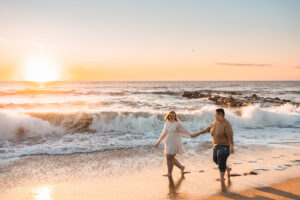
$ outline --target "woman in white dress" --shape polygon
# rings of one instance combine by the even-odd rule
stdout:
[[[167,162],[168,172],[167,176],[172,176],[173,167],[174,165],[178,167],[181,171],[183,175],[185,167],[175,158],[176,154],[181,154],[185,152],[185,151],[184,147],[182,143],[181,136],[183,134],[188,137],[192,137],[192,134],[184,128],[179,120],[177,115],[174,111],[170,111],[165,117],[165,122],[163,130],[159,139],[155,147],[159,147],[157,146],[164,141],[165,143],[164,148],[164,152],[166,155]]]

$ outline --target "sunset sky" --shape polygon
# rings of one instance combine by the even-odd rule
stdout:
[[[0,80],[38,80],[41,75],[31,76],[29,68],[48,66],[47,74],[56,73],[53,77],[57,80],[70,80],[125,81],[200,80],[300,80],[300,0],[161,0],[111,0],[107,1],[75,0],[35,0],[20,1],[10,0],[0,0]],[[55,68],[56,72],[48,71],[51,67]]]

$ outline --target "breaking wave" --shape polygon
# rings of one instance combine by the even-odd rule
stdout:
[[[7,140],[16,138],[43,137],[50,135],[60,136],[65,134],[86,133],[131,133],[138,134],[156,131],[159,132],[163,125],[164,112],[135,112],[129,111],[127,112],[103,111],[101,112],[85,112],[63,113],[56,112],[42,113],[35,112],[31,113],[18,114],[6,112],[0,112],[0,140]],[[234,128],[239,129],[274,127],[299,127],[300,121],[300,108],[290,104],[286,104],[281,106],[267,107],[267,108],[256,105],[235,109],[226,109],[226,117],[232,124]],[[214,119],[214,111],[216,107],[212,105],[205,105],[197,111],[177,111],[183,124],[190,130],[199,130],[209,125]]]

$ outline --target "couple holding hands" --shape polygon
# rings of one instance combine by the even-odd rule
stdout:
[[[231,124],[225,118],[225,110],[221,108],[216,110],[215,115],[215,121],[211,125],[197,133],[193,134],[186,130],[181,123],[175,111],[170,111],[165,117],[165,122],[163,130],[159,139],[156,145],[157,148],[160,143],[165,142],[164,148],[164,152],[166,156],[167,162],[168,172],[167,176],[171,177],[174,165],[180,169],[183,175],[185,167],[175,158],[176,154],[184,153],[185,150],[181,138],[181,133],[188,137],[194,138],[202,134],[207,133],[211,134],[214,146],[213,153],[213,160],[218,166],[220,173],[220,181],[223,183],[226,170],[229,180],[231,168],[226,165],[227,159],[230,154],[234,153],[234,147],[233,132]]]

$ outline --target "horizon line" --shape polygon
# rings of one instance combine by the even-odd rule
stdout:
[[[38,83],[45,83],[64,82],[300,82],[300,80],[143,80],[110,80],[112,81],[106,80],[67,80],[49,81],[40,81],[42,82],[36,81],[17,80],[0,80],[0,82],[19,82]]]

